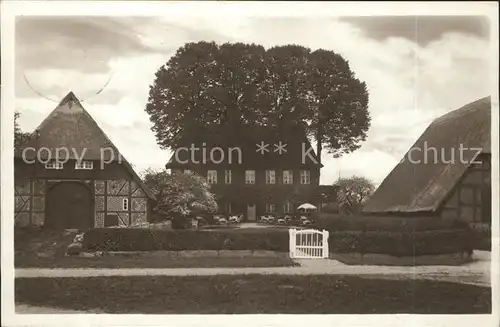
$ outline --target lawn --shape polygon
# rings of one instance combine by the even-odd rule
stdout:
[[[126,277],[62,278],[41,278],[15,279],[15,303],[64,309],[95,311],[108,313],[163,314],[255,314],[261,313],[310,314],[383,314],[406,313],[431,314],[470,314],[491,312],[491,289],[474,286],[442,282],[417,280],[413,281],[394,281],[370,279],[354,276],[290,276],[268,275],[248,275],[244,276]]]
[[[15,267],[18,268],[119,268],[204,268],[223,267],[227,268],[246,267],[277,267],[294,266],[299,265],[289,258],[283,257],[179,257],[175,258],[167,257],[115,256],[93,257],[88,258],[82,257],[72,257],[64,256],[49,258],[42,258],[31,256],[22,257],[20,256],[15,258]]]

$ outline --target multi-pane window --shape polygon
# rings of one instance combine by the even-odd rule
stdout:
[[[208,170],[207,175],[207,182],[210,184],[216,184],[217,182],[217,171],[215,170]]]
[[[283,210],[284,208],[284,213],[292,213],[293,211],[293,206],[291,202],[285,202],[284,205]]]
[[[124,211],[128,211],[129,207],[129,202],[128,198],[124,198],[122,201],[122,208]]]
[[[245,175],[245,183],[248,184],[255,184],[255,170],[246,170]]]
[[[266,184],[274,184],[276,183],[276,179],[275,170],[266,170]]]
[[[300,184],[310,184],[310,171],[308,170],[302,170],[300,173]]]
[[[283,173],[283,184],[293,184],[293,171],[291,170],[284,170]]]
[[[269,213],[275,213],[276,211],[276,205],[274,204],[266,204],[266,212]]]
[[[227,184],[231,184],[232,182],[232,174],[231,170],[225,170],[225,183]]]
[[[93,161],[76,161],[75,164],[75,169],[80,170],[92,170],[93,168]]]
[[[191,170],[187,169],[185,169],[184,172],[184,174],[190,174],[193,172]]]
[[[48,169],[54,169],[59,170],[63,169],[63,163],[59,161],[54,160],[50,160],[45,164],[45,168]]]

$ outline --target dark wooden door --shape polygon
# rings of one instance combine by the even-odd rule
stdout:
[[[47,209],[45,225],[52,228],[59,229],[87,229],[93,226],[93,209],[91,192],[84,184],[76,182],[62,182],[50,188],[47,195]]]

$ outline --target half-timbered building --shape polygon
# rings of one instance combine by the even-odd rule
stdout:
[[[71,91],[44,120],[31,135],[28,141],[15,151],[15,226],[41,225],[58,229],[86,229],[96,227],[129,226],[147,222],[153,197],[131,166],[81,104]]]
[[[491,184],[491,97],[486,97],[466,105],[434,120],[407,153],[403,159],[386,178],[381,184],[371,198],[364,209],[365,213],[388,215],[386,214],[429,216],[458,219],[468,221],[473,227],[487,228],[491,226],[492,201]]]

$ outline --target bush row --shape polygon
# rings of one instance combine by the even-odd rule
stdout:
[[[380,231],[407,232],[440,230],[461,229],[469,228],[467,222],[462,221],[455,219],[450,219],[425,216],[408,217],[394,216],[389,216],[345,215],[320,213],[315,220],[316,222],[314,227],[318,229],[324,229],[331,232],[342,231]]]
[[[368,231],[362,232],[358,231],[340,232],[330,233],[329,242],[330,252],[337,253],[367,253],[386,254],[400,257],[405,256],[433,255],[438,254],[444,254],[460,252],[471,252],[474,247],[474,234],[469,230],[461,229],[459,230],[442,230],[414,232],[414,233],[378,231]]]
[[[261,229],[257,232],[252,230],[245,231],[223,230],[212,231],[196,230],[162,230],[119,228],[108,229],[106,228],[99,228],[88,231],[85,236],[83,245],[85,250],[98,251],[146,251],[163,250],[170,251],[193,250],[265,250],[281,252],[289,251],[288,230],[272,229]]]
[[[282,252],[289,252],[289,237],[287,229],[263,229],[202,231],[204,230],[168,230],[134,229],[127,228],[119,229],[104,229],[93,229],[86,233],[83,244],[85,249],[91,251],[145,251],[164,250],[169,251],[192,250],[264,250]],[[461,229],[459,230],[442,230],[415,232],[410,233],[386,231],[343,231],[330,233],[329,242],[330,252],[339,253],[373,253],[388,254],[398,256],[410,256],[452,253],[472,250],[476,241],[476,236],[471,230]]]

